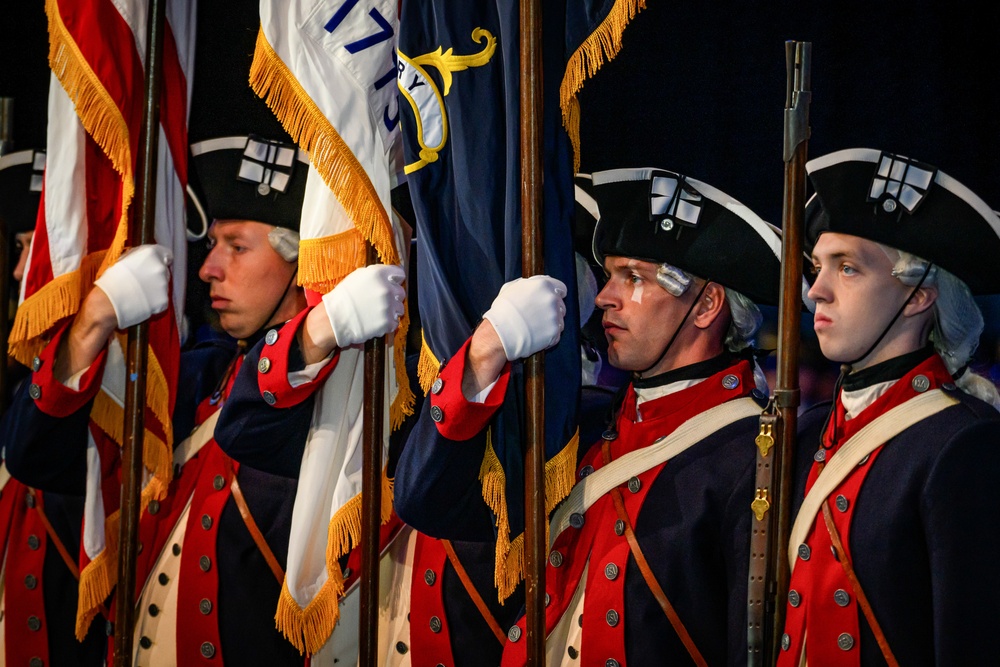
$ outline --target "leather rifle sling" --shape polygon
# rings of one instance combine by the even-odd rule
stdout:
[[[497,639],[502,645],[506,642],[507,636],[493,616],[489,609],[468,575],[464,567],[459,560],[453,546],[449,540],[441,539],[442,545],[464,588]]]
[[[823,503],[822,509],[827,529],[836,552],[836,557],[851,584],[859,605],[875,637],[883,656],[889,667],[898,667],[898,663],[895,658],[853,568],[849,554],[843,545],[838,531],[834,523],[828,500]]]
[[[230,487],[233,498],[239,510],[241,516],[250,534],[271,570],[280,585],[284,582],[284,572],[277,560],[252,516],[237,480],[236,474],[227,456],[226,461],[226,467],[231,479]]]
[[[698,649],[683,623],[664,592],[651,569],[637,541],[624,505],[620,489],[616,487],[611,492],[617,515],[624,525],[624,533],[635,561],[648,587],[666,615],[668,620],[680,639],[692,660],[700,667],[707,667],[707,663]],[[611,462],[610,445],[609,441],[604,441],[602,449],[605,465]]]
[[[767,571],[770,559],[768,555],[771,536],[771,517],[767,516],[778,485],[775,468],[772,464],[776,457],[770,455],[778,437],[779,415],[767,409],[759,418],[759,433],[755,440],[755,453],[756,465],[755,482],[756,496],[749,506],[755,517],[751,534],[748,593],[748,648],[752,655],[761,655],[765,641],[765,623]]]

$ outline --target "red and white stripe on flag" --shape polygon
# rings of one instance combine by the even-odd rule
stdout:
[[[311,165],[303,203],[298,276],[312,303],[354,270],[365,264],[365,242],[370,243],[385,264],[403,264],[407,252],[397,217],[391,214],[390,193],[403,171],[396,84],[397,0],[260,0],[261,25],[250,75],[251,86],[268,104],[293,139],[309,153]],[[360,497],[362,354],[357,350],[344,350],[332,375],[318,394],[309,439],[306,444],[292,519],[286,576],[276,615],[276,625],[297,648],[312,655],[313,664],[326,664],[327,652],[323,650],[340,617],[339,604],[345,583],[337,559],[360,542]],[[405,346],[408,321],[405,315],[393,340],[384,384],[386,395],[385,436],[412,412],[414,399],[406,377]],[[383,476],[382,523],[392,516],[391,485]],[[327,542],[311,539],[326,530]],[[342,633],[357,633],[357,626],[341,628]]]
[[[144,63],[147,34],[146,0],[46,0],[50,40],[49,62],[52,72],[47,143],[49,154],[31,256],[21,288],[21,300],[10,336],[10,354],[27,364],[44,344],[44,335],[59,321],[75,314],[98,276],[127,250],[130,221],[136,217],[133,204],[144,98]],[[172,413],[175,401],[179,347],[179,321],[183,316],[186,243],[184,218],[187,158],[188,73],[193,65],[195,1],[168,0],[164,38],[156,192],[155,241],[172,249],[174,273],[169,311],[151,320],[143,459],[150,478],[142,493],[142,504],[165,493],[172,473]],[[89,476],[98,478],[104,492],[88,487],[82,554],[77,633],[80,638],[116,582],[120,484],[118,469],[108,457],[118,457],[123,436],[125,371],[122,334],[113,338],[101,390],[91,412],[92,449],[88,453]],[[110,442],[117,447],[97,446],[94,441]]]

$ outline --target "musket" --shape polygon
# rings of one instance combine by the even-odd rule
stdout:
[[[537,352],[524,361],[525,387],[525,494],[524,569],[525,575],[527,666],[532,667],[545,667],[545,598],[546,526],[544,468],[545,449],[544,430],[544,352]],[[543,273],[543,260],[541,226],[542,190],[541,130],[542,126],[541,7],[539,0],[520,0],[520,145],[522,232],[522,276],[527,277]]]
[[[366,342],[364,346],[364,374],[362,418],[362,503],[361,556],[359,602],[360,607],[359,664],[365,667],[374,667],[378,661],[378,636],[379,608],[378,604],[380,551],[382,452],[383,433],[385,349],[383,336]],[[366,244],[367,265],[378,263],[377,250],[370,244]]]
[[[0,358],[2,362],[0,366],[0,417],[5,412],[8,404],[9,383],[8,376],[8,339],[10,327],[10,322],[8,309],[11,271],[9,264],[10,251],[9,244],[10,240],[6,221],[0,218],[0,296],[2,300],[4,312],[0,320]],[[14,99],[10,97],[0,97],[0,157],[13,151],[13,111]]]
[[[798,362],[802,304],[802,240],[806,176],[805,167],[809,134],[808,114],[811,97],[810,65],[811,42],[786,41],[785,45],[787,78],[784,117],[784,189],[782,215],[782,240],[776,386],[760,419],[760,430],[756,440],[756,492],[751,507],[753,511],[748,596],[748,666],[773,665],[782,649],[781,640],[789,575],[787,552],[790,522],[791,481],[800,394],[798,378]]]
[[[132,664],[135,617],[135,590],[141,486],[143,475],[142,449],[145,429],[146,382],[149,340],[147,320],[129,328],[127,333],[126,376],[122,462],[122,487],[118,574],[116,599],[114,665],[122,667]],[[138,149],[135,185],[137,221],[135,215],[129,230],[130,245],[135,246],[154,242],[155,226],[156,176],[160,122],[160,85],[162,78],[162,50],[166,0],[149,0],[145,65],[144,100],[141,133]]]

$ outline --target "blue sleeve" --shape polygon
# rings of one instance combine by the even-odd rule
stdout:
[[[33,488],[71,495],[84,495],[86,486],[86,451],[88,442],[87,431],[93,399],[86,403],[84,407],[65,417],[54,417],[40,410],[28,393],[29,383],[24,381],[17,391],[3,419],[0,435],[7,469],[14,478]]]
[[[263,400],[258,381],[257,367],[265,343],[262,339],[247,354],[220,415],[215,431],[215,440],[226,453],[238,462],[268,473],[290,478],[298,478],[305,445],[311,423],[315,398],[311,396],[300,402],[285,408],[273,408]],[[301,370],[305,365],[298,345],[293,345],[291,351],[298,359],[289,361],[289,371]]]

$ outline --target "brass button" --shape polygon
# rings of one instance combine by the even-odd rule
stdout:
[[[438,376],[433,383],[431,389],[432,394],[438,394],[442,391],[443,387],[443,380]]]
[[[216,652],[216,647],[210,642],[205,642],[201,644],[200,651],[203,657],[208,659],[213,658]]]
[[[622,536],[625,531],[625,524],[623,520],[619,519],[615,521],[614,527],[614,531],[618,536]]]
[[[25,587],[29,590],[34,590],[37,586],[37,578],[33,575],[29,574],[25,576],[24,581]]]
[[[788,600],[790,605],[795,608],[799,607],[801,603],[801,595],[794,589],[789,591],[788,596]]]
[[[811,551],[810,547],[806,544],[800,544],[798,548],[797,553],[799,558],[804,561],[808,561],[811,555]]]
[[[200,569],[204,572],[208,572],[211,568],[211,559],[206,555],[202,555],[199,560],[199,565]]]
[[[433,405],[430,409],[430,414],[431,418],[435,423],[439,423],[443,421],[444,417],[443,410],[439,406]]]
[[[552,551],[549,557],[549,562],[552,566],[557,568],[561,566],[564,561],[562,553],[558,551]]]
[[[266,333],[265,338],[265,343],[268,345],[273,345],[278,339],[278,333],[275,329],[271,329]]]
[[[266,196],[270,194],[271,188],[269,184],[261,182],[256,187],[257,191],[260,196]]]
[[[641,483],[638,477],[633,476],[628,480],[627,485],[630,492],[634,493],[638,493],[641,487]]]
[[[266,404],[274,406],[277,401],[276,397],[271,391],[265,391],[262,393],[262,397]]]
[[[508,633],[508,640],[512,642],[517,642],[521,638],[522,632],[520,626],[514,625],[509,629]]]
[[[150,515],[155,515],[159,512],[160,508],[160,503],[155,499],[149,501],[147,508]]]
[[[619,571],[618,566],[614,563],[608,563],[605,568],[605,575],[607,579],[613,581],[618,577]]]
[[[618,433],[613,429],[606,429],[602,434],[602,439],[608,441],[613,441],[618,438]]]
[[[204,530],[210,530],[213,524],[213,520],[211,516],[205,513],[201,518],[201,525]]]
[[[594,468],[589,465],[585,465],[579,472],[579,476],[581,479],[588,476],[594,472]]]
[[[42,362],[39,356],[35,356],[32,361],[32,369],[34,372],[38,372],[42,366]]]
[[[722,385],[725,389],[730,390],[734,389],[738,387],[740,383],[739,377],[733,374],[728,374],[722,378]]]
[[[424,574],[424,582],[429,586],[433,586],[436,580],[436,575],[434,571],[430,569],[427,569]]]
[[[41,620],[36,616],[33,615],[28,617],[27,623],[29,631],[37,631],[41,629]]]
[[[585,522],[584,515],[577,513],[572,513],[569,519],[570,525],[575,528],[578,529],[582,528]]]
[[[39,385],[35,383],[31,383],[28,392],[30,397],[35,400],[39,400],[42,394],[41,389]]]
[[[620,667],[620,663],[617,660],[613,658],[608,658],[605,663],[605,667]]]
[[[44,667],[44,661],[40,657],[34,656],[29,661],[29,667]]]
[[[837,589],[834,594],[834,600],[837,605],[841,607],[846,607],[850,602],[850,595],[843,589]]]
[[[838,636],[837,641],[838,647],[844,651],[848,651],[852,649],[854,645],[855,641],[853,637],[848,633],[843,633]]]
[[[826,458],[826,450],[821,448],[815,453],[813,457],[815,462],[821,463],[825,462]]]
[[[223,489],[225,485],[225,478],[221,475],[216,475],[213,479],[213,488],[218,491]]]
[[[38,550],[40,547],[40,541],[37,536],[32,534],[28,537],[27,542],[29,549],[34,550]]]
[[[781,638],[781,649],[784,651],[788,651],[790,648],[790,636],[786,633],[784,633]]]
[[[35,508],[36,504],[36,500],[35,496],[33,492],[30,491],[26,493],[25,502],[26,506],[31,509]]]
[[[432,616],[429,622],[429,626],[432,632],[436,633],[440,633],[443,627],[440,618],[436,616]]]
[[[609,627],[614,627],[618,625],[619,619],[619,615],[617,611],[612,609],[606,612],[606,621]]]
[[[930,387],[930,380],[924,375],[921,374],[914,377],[911,381],[911,386],[916,393],[925,393]]]
[[[266,357],[261,357],[259,361],[257,367],[260,374],[266,374],[270,370],[271,366],[270,360]]]
[[[213,608],[212,602],[208,598],[203,598],[199,603],[199,610],[201,614],[206,615],[210,614]]]

